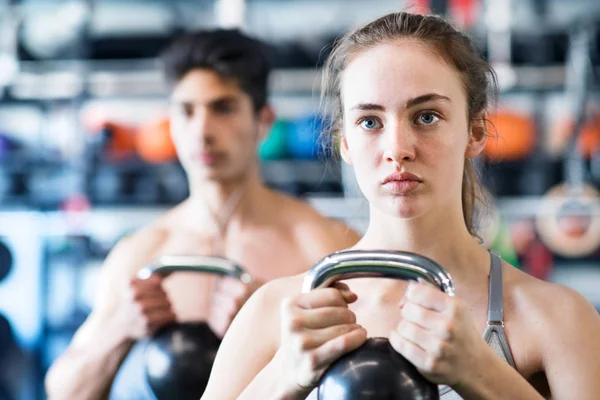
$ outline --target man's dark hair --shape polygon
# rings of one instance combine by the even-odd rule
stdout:
[[[162,59],[164,70],[167,80],[171,83],[177,83],[189,72],[196,69],[206,69],[214,71],[224,79],[232,79],[239,85],[241,89],[251,97],[255,111],[259,110],[267,103],[268,81],[271,67],[266,45],[256,39],[250,37],[235,29],[217,29],[213,30],[204,30],[188,34],[175,40],[162,54]]]

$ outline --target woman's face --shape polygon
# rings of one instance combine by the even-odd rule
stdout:
[[[413,218],[432,210],[452,209],[461,204],[462,181],[465,158],[478,156],[485,145],[485,135],[482,129],[469,126],[467,101],[464,87],[458,73],[428,47],[414,40],[402,39],[390,43],[380,44],[354,56],[343,73],[341,83],[343,118],[342,155],[345,161],[353,165],[360,188],[371,204],[386,214],[404,218]]]

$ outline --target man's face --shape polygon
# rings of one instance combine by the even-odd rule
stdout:
[[[212,70],[199,69],[191,71],[177,83],[172,93],[170,110],[171,134],[176,147],[179,159],[186,171],[190,180],[211,181],[228,181],[243,180],[246,173],[254,168],[257,162],[257,145],[270,127],[270,120],[264,116],[265,112],[255,112],[252,100],[239,86],[234,80],[225,80]]]

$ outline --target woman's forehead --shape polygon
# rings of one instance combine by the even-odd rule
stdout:
[[[359,103],[386,104],[390,106],[399,103],[405,103],[410,99],[428,93],[435,93],[451,98],[453,103],[460,103],[460,100],[465,101],[464,87],[458,72],[446,63],[440,56],[435,54],[430,48],[415,41],[405,39],[378,45],[354,55],[342,74],[341,85],[342,98],[345,110]]]

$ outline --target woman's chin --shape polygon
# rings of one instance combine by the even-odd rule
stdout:
[[[405,198],[397,197],[385,203],[383,207],[379,207],[383,214],[390,217],[402,219],[413,219],[421,215],[423,210],[420,204],[413,198]]]

